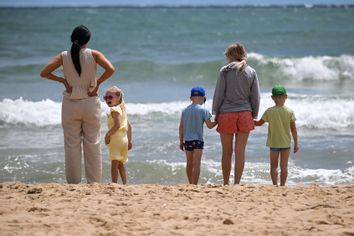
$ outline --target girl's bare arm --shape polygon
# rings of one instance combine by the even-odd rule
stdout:
[[[114,125],[110,128],[106,134],[105,139],[105,143],[108,144],[109,144],[110,140],[110,136],[112,135],[119,130],[120,126],[119,119],[119,113],[117,112],[113,112],[111,113],[114,123]]]
[[[129,151],[132,147],[132,127],[130,122],[128,119],[128,127],[127,131],[128,143],[128,149]]]

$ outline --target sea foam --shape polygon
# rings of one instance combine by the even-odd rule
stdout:
[[[341,129],[345,128],[354,129],[354,100],[349,98],[310,96],[289,93],[289,98],[285,104],[293,109],[296,115],[297,126],[313,129]],[[0,100],[0,125],[8,124],[9,125],[15,125],[19,124],[31,126],[43,126],[60,125],[61,119],[61,103],[47,99],[35,102],[20,98],[15,100],[7,99]],[[183,108],[190,104],[188,101],[173,101],[175,102],[152,103],[127,103],[127,111],[130,116],[144,116],[159,115],[167,119],[174,118],[178,119]],[[270,93],[263,93],[261,97],[261,102],[259,118],[268,107],[274,106]],[[108,109],[106,105],[102,101],[102,118],[104,118]],[[211,111],[212,100],[207,100],[205,107]]]
[[[315,183],[323,185],[350,184],[354,182],[354,167],[352,166],[342,170],[340,169],[313,169],[301,167],[296,165],[291,161],[289,162],[288,171],[289,171],[287,185],[294,185],[299,183],[304,184],[313,184]],[[269,173],[269,162],[246,162],[242,178],[242,182],[248,184],[271,184],[271,179]],[[214,183],[222,181],[221,163],[216,161],[211,160],[204,158],[202,161],[201,171],[202,169],[201,179],[204,179],[208,183]],[[148,161],[146,164],[153,165],[157,168],[170,169],[174,174],[185,169],[185,162],[170,162],[163,160]],[[231,179],[233,179],[233,173],[231,173]]]
[[[302,80],[327,81],[334,80],[347,79],[354,80],[354,57],[351,55],[329,56],[308,56],[297,58],[289,58],[271,57],[265,56],[261,54],[255,53],[249,53],[249,59],[253,60],[261,66],[266,66],[264,65],[271,64],[277,66],[280,71],[284,73],[284,74],[297,80]]]

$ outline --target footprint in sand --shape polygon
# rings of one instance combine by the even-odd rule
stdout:
[[[90,223],[94,224],[95,226],[100,227],[105,226],[107,223],[108,222],[100,218],[96,217],[90,217],[89,219]]]
[[[223,222],[223,224],[228,225],[234,224],[233,221],[232,221],[229,219],[225,219]]]
[[[43,189],[41,188],[33,188],[29,190],[28,189],[27,194],[37,194],[42,193]]]

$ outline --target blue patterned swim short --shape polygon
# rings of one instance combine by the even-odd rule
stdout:
[[[191,141],[185,141],[184,146],[185,150],[188,151],[193,151],[195,149],[203,149],[204,143],[203,141],[197,140],[193,140]]]

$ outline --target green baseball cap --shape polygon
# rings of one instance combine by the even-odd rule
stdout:
[[[287,94],[287,92],[285,88],[283,86],[279,85],[275,85],[272,90],[272,96],[283,96]]]

